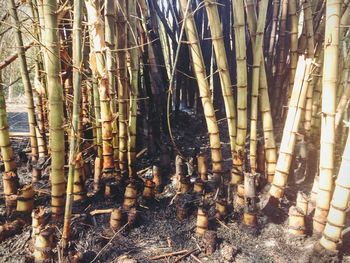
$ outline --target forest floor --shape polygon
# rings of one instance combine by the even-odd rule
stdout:
[[[137,207],[137,221],[132,227],[126,226],[122,231],[114,232],[109,229],[109,214],[97,214],[92,216],[90,212],[101,209],[107,209],[117,207],[121,205],[120,193],[114,198],[107,200],[101,196],[91,197],[86,201],[75,206],[72,228],[72,240],[69,251],[71,255],[76,254],[81,258],[80,262],[194,262],[193,258],[189,256],[183,259],[176,261],[180,256],[175,256],[151,261],[151,257],[182,250],[194,251],[203,245],[203,240],[195,235],[196,221],[196,207],[199,201],[195,195],[189,194],[187,198],[191,204],[188,217],[182,221],[177,221],[175,204],[172,200],[176,193],[175,187],[174,156],[172,156],[171,170],[163,176],[168,182],[161,194],[157,195],[154,201]],[[226,219],[221,221],[211,220],[209,227],[217,230],[217,248],[214,254],[208,256],[198,250],[193,253],[203,262],[306,262],[314,261],[323,262],[322,258],[316,259],[312,257],[314,245],[318,239],[309,235],[302,238],[293,238],[288,233],[288,210],[290,206],[295,204],[297,190],[310,191],[311,183],[304,183],[300,185],[292,185],[286,189],[286,195],[279,209],[258,213],[258,228],[254,230],[248,229],[241,223],[242,211],[230,211]],[[185,156],[189,156],[195,147],[200,147],[202,151],[208,150],[207,134],[204,119],[193,114],[188,111],[180,114],[173,128],[175,140],[179,149]],[[31,226],[26,226],[19,234],[0,243],[0,262],[30,262],[31,239]],[[29,168],[22,153],[24,148],[29,147],[28,140],[21,138],[14,138],[13,145],[18,166],[18,172],[21,183],[28,183],[31,179]],[[44,205],[49,206],[50,202],[48,176],[47,175],[36,185],[37,193],[35,205]],[[9,115],[9,126],[12,131],[26,131],[26,112],[19,113],[13,106]],[[219,121],[226,171],[224,176],[228,178],[229,174],[228,168],[230,163],[228,139],[226,133],[226,121]],[[344,236],[344,241],[341,262],[350,262],[350,237],[349,233]],[[139,169],[143,169],[152,165],[153,159],[145,153],[139,161]],[[0,224],[6,222],[4,200],[0,198]],[[312,214],[305,219],[309,230],[312,220]],[[88,178],[87,184],[91,190],[92,178]],[[350,225],[350,215],[346,226]],[[55,262],[66,262],[61,259]]]

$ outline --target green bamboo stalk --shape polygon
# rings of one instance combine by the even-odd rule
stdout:
[[[16,41],[18,57],[20,61],[20,70],[26,98],[29,128],[31,148],[31,160],[33,164],[32,173],[33,178],[38,178],[40,172],[35,165],[38,160],[38,144],[36,134],[36,124],[35,111],[33,97],[32,88],[29,75],[27,64],[22,36],[21,29],[21,25],[18,18],[17,10],[16,5],[14,0],[8,0],[9,12],[13,23],[15,27],[15,41]]]
[[[17,194],[17,191],[19,187],[19,179],[16,172],[16,164],[14,160],[14,156],[9,135],[9,131],[7,114],[6,109],[6,103],[4,93],[4,86],[2,80],[2,73],[0,70],[0,143],[1,153],[2,159],[4,163],[4,171],[2,175],[4,195],[5,195],[5,201],[6,209],[10,212],[16,206],[16,201],[12,202],[11,195]]]
[[[130,26],[128,32],[128,40],[129,48],[131,48],[129,52],[130,54],[131,77],[130,96],[129,124],[128,131],[128,158],[129,176],[134,177],[136,176],[135,164],[136,160],[136,153],[137,113],[138,87],[139,56],[138,52],[137,41],[137,23],[136,0],[129,0],[128,5],[128,20]]]
[[[128,109],[128,90],[127,65],[126,60],[127,50],[126,52],[127,44],[127,8],[125,0],[118,1],[117,16],[117,33],[118,37],[117,48],[117,70],[118,92],[118,103],[119,119],[118,117],[119,125],[119,165],[121,173],[123,177],[127,172],[127,159],[128,123],[128,119],[127,115]]]
[[[46,52],[44,53],[45,59],[45,66],[47,74],[47,79],[49,107],[50,146],[51,152],[51,196],[52,214],[55,220],[63,215],[65,202],[65,190],[66,186],[64,172],[65,157],[64,132],[63,126],[64,122],[63,111],[63,90],[60,77],[61,68],[60,53],[60,44],[58,30],[57,11],[58,9],[56,0],[42,0],[41,5],[43,12],[43,18],[44,32],[42,36],[44,35],[43,41],[45,45]]]
[[[82,16],[83,0],[74,0],[74,5],[73,9],[74,13],[73,30],[73,93],[73,106],[71,130],[71,134],[69,148],[69,165],[67,185],[67,195],[65,209],[63,232],[62,236],[63,246],[66,247],[70,237],[70,231],[72,210],[73,198],[73,190],[74,176],[77,154],[79,151],[80,136],[78,130],[79,129],[81,98],[81,82],[82,77],[81,73],[82,69],[83,54],[82,49]]]
[[[116,68],[116,58],[114,53],[116,38],[115,40],[116,32],[116,18],[115,1],[109,0],[105,0],[105,31],[106,53],[106,68],[108,72],[108,81],[110,100],[111,110],[114,120],[112,123],[113,145],[113,150],[114,164],[119,172],[119,139],[118,124],[116,120],[117,116],[116,90],[116,80],[115,76]]]

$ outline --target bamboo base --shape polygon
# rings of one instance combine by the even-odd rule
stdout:
[[[199,207],[198,209],[197,216],[196,233],[201,236],[203,236],[208,229],[208,224],[209,224],[208,220],[208,216],[206,211],[203,208]]]

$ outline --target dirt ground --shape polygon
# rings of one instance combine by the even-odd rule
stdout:
[[[163,175],[168,183],[161,194],[156,196],[156,200],[150,203],[143,203],[141,199],[137,208],[137,221],[132,227],[126,226],[122,231],[114,232],[109,229],[109,214],[90,215],[91,211],[116,207],[121,205],[120,191],[114,198],[107,200],[101,196],[93,196],[85,202],[75,205],[72,227],[72,240],[69,250],[71,255],[78,253],[81,257],[81,262],[175,262],[179,257],[174,256],[158,260],[150,260],[151,257],[186,249],[191,251],[202,247],[204,240],[196,236],[195,232],[196,224],[196,213],[200,198],[192,193],[185,197],[189,204],[189,216],[183,221],[176,220],[176,202],[172,202],[175,194],[174,171],[174,155],[172,161],[171,169]],[[309,191],[312,183],[289,186],[280,208],[258,213],[258,228],[254,230],[250,229],[241,224],[242,211],[231,211],[227,217],[221,221],[210,220],[209,228],[217,231],[217,247],[215,253],[209,256],[197,250],[193,253],[203,262],[274,262],[278,263],[289,262],[324,262],[335,259],[313,257],[313,248],[317,238],[308,235],[297,239],[287,235],[288,208],[295,203],[296,194],[298,190]],[[195,116],[190,112],[181,113],[173,129],[177,146],[185,156],[189,156],[195,147],[199,147],[204,151],[209,151],[205,124],[202,117]],[[0,243],[0,262],[30,262],[31,246],[31,226],[26,226],[21,233]],[[21,183],[28,183],[31,179],[27,164],[22,152],[24,148],[28,147],[28,141],[22,138],[16,138],[13,142]],[[50,205],[48,176],[44,176],[43,180],[36,185],[37,193],[35,205]],[[228,140],[226,133],[226,121],[220,121],[221,138],[225,160],[225,177],[229,176],[228,168],[230,163]],[[25,114],[10,113],[10,116],[17,116],[15,120],[10,118],[10,129],[18,131],[25,131]],[[340,262],[350,262],[350,233],[344,235],[344,242]],[[153,161],[146,153],[139,162],[139,170],[149,167]],[[0,198],[0,224],[5,223],[4,198]],[[191,257],[187,257],[178,262],[197,262]],[[312,214],[306,218],[308,228],[312,222]],[[87,184],[91,190],[92,178],[88,179]],[[350,224],[350,216],[348,215],[347,228]],[[136,261],[125,261],[126,257]],[[56,262],[65,262],[61,260],[56,259]],[[57,228],[57,234],[61,231]],[[69,262],[68,258],[64,259]]]

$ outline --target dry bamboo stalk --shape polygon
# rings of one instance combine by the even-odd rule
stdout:
[[[245,23],[244,12],[244,6],[243,1],[239,0],[234,0],[233,3],[234,28],[235,36],[236,60],[237,70],[237,131],[236,144],[233,160],[234,169],[232,170],[231,179],[231,184],[237,184],[242,178],[243,166],[243,162],[245,153],[245,143],[247,131],[247,72],[246,49]]]
[[[333,187],[334,152],[335,132],[335,104],[337,83],[338,71],[338,67],[333,65],[338,65],[339,39],[339,29],[341,6],[342,1],[338,0],[328,0],[326,6],[326,23],[324,55],[322,90],[322,105],[321,128],[321,138],[319,174],[319,189],[316,204],[316,209],[314,217],[314,232],[322,232],[324,228],[329,210]]]
[[[105,64],[105,52],[104,23],[100,13],[99,2],[96,0],[86,0],[85,3],[87,10],[89,24],[90,36],[91,36],[93,45],[90,54],[90,66],[98,80],[101,112],[102,134],[102,145],[103,167],[103,173],[108,177],[112,175],[114,170],[113,145],[112,139],[113,141],[112,126],[113,118],[111,110],[109,89],[108,82],[108,77]]]
[[[226,53],[222,29],[218,10],[217,5],[217,0],[207,0],[204,2],[206,8],[210,27],[213,45],[215,53],[216,63],[219,73],[222,91],[225,106],[226,116],[228,122],[228,126],[230,142],[231,149],[232,159],[234,159],[234,155],[236,140],[236,124],[235,107],[234,100],[232,92],[232,85]]]
[[[323,232],[323,235],[319,243],[325,248],[330,251],[337,251],[338,244],[341,242],[342,236],[342,231],[344,227],[346,220],[346,211],[348,208],[348,203],[350,200],[350,178],[348,174],[350,166],[350,137],[348,134],[346,145],[343,154],[342,162],[339,171],[334,192],[331,203],[329,213],[327,219],[327,223]]]
[[[128,106],[128,89],[127,68],[126,59],[127,51],[126,53],[127,43],[127,8],[125,0],[120,0],[122,1],[118,1],[117,16],[117,33],[118,37],[117,46],[118,51],[117,54],[117,66],[118,100],[118,106],[119,116],[118,120],[119,126],[119,168],[123,177],[127,172],[127,157],[128,123],[127,125],[128,120],[127,116]]]
[[[279,155],[276,167],[276,172],[269,192],[274,197],[278,199],[282,197],[284,193],[284,189],[286,185],[295,145],[296,139],[296,134],[298,131],[299,124],[301,117],[302,110],[304,107],[309,80],[311,63],[311,59],[300,56],[299,58],[295,80],[287,116],[286,123],[284,127],[282,140],[281,143]]]
[[[206,74],[204,62],[201,48],[199,43],[199,39],[196,26],[194,20],[192,13],[189,8],[189,15],[186,17],[184,17],[185,28],[188,40],[189,40],[192,60],[194,70],[198,84],[199,90],[200,95],[203,107],[209,135],[210,146],[212,155],[213,172],[221,175],[222,169],[222,158],[220,140],[219,131],[216,119],[215,112],[213,105],[211,101],[211,94]],[[186,13],[186,8],[188,4],[188,0],[180,0],[180,4],[183,16]]]

